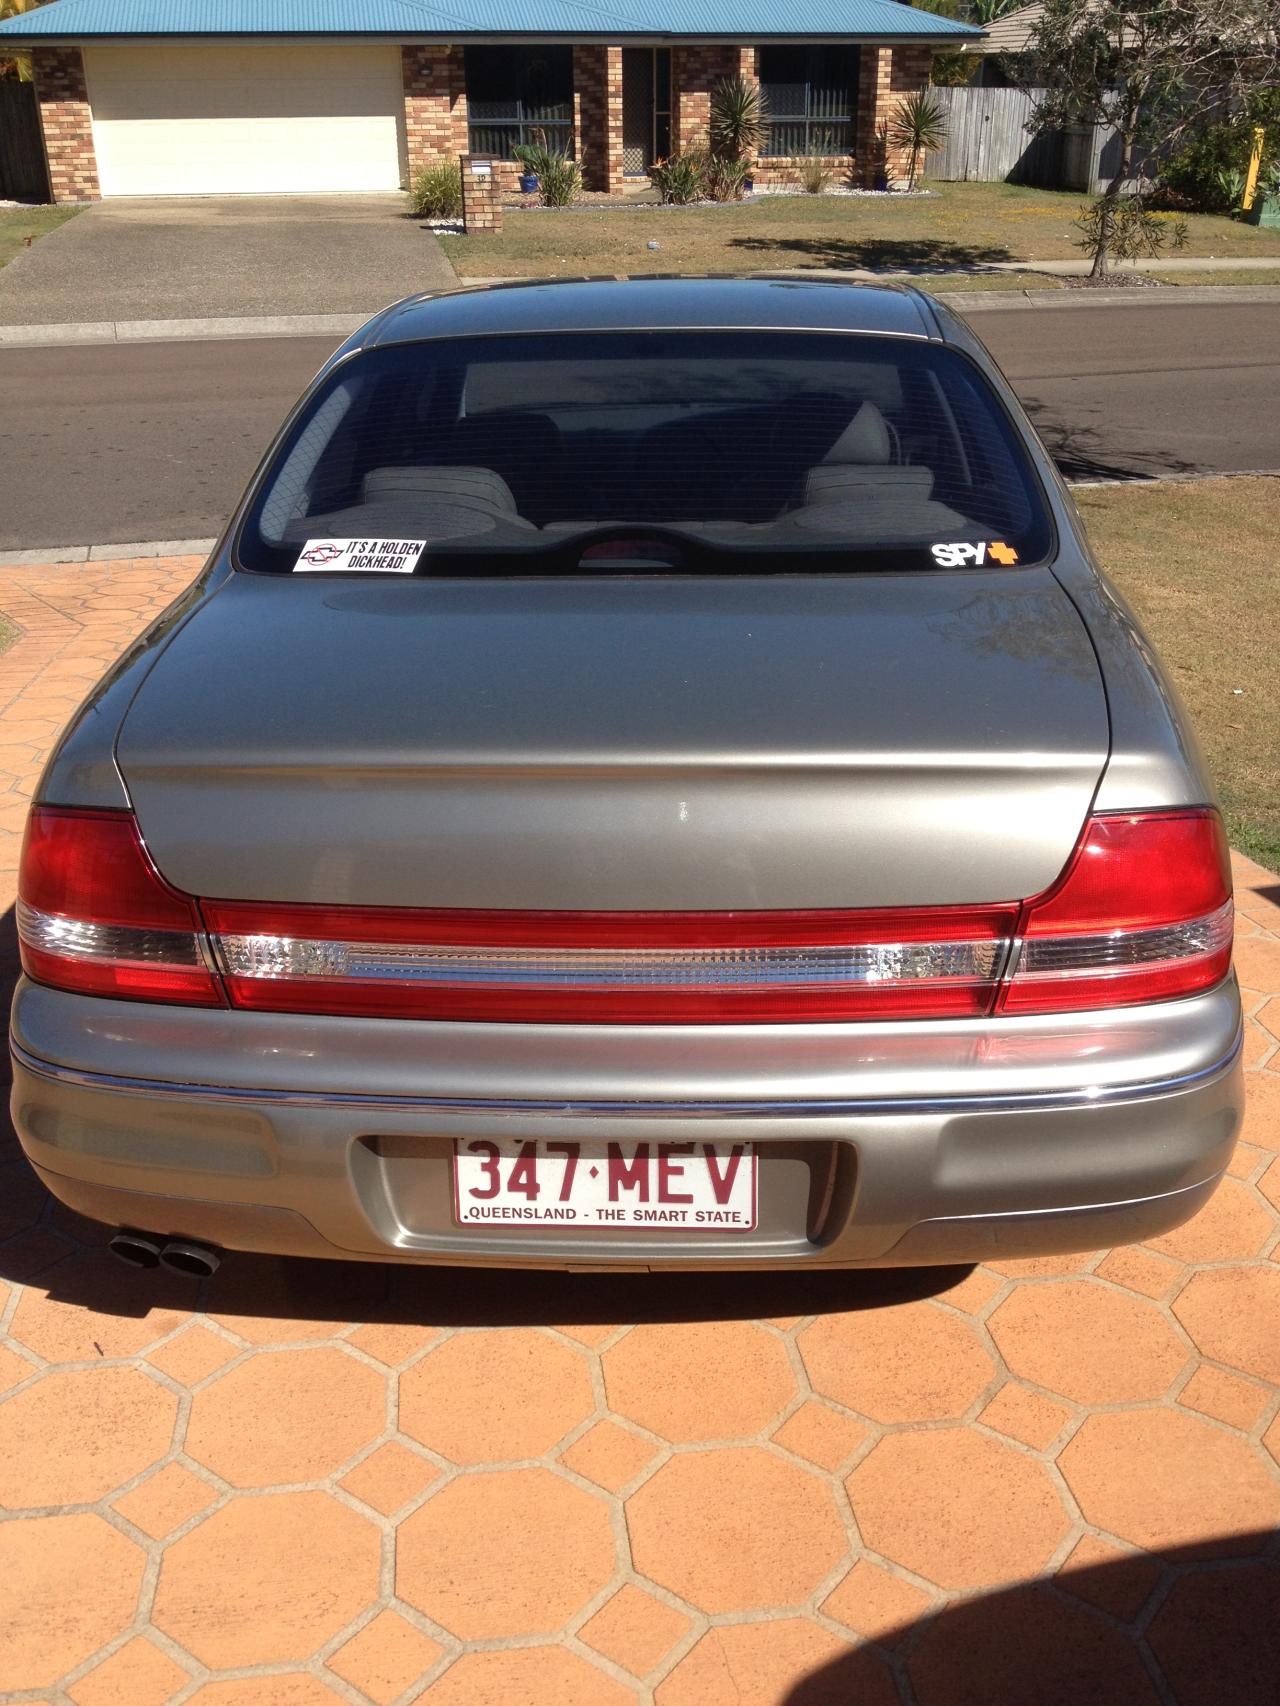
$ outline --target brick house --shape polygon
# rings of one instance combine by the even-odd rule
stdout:
[[[865,183],[875,176],[875,130],[903,94],[926,84],[932,54],[980,32],[894,0],[794,0],[785,10],[761,0],[501,0],[442,0],[439,12],[423,0],[57,0],[0,25],[0,42],[32,56],[54,201],[78,201],[110,196],[395,191],[429,158],[466,153],[492,155],[512,182],[511,147],[537,132],[581,161],[586,189],[619,194],[657,160],[705,141],[712,87],[735,72],[758,79],[766,91],[770,116],[756,180],[788,175],[797,156],[821,155]]]

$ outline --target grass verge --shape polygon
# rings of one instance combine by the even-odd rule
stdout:
[[[1099,556],[1114,581],[1138,613],[1189,710],[1220,792],[1232,844],[1271,870],[1280,870],[1280,655],[1275,644],[1274,616],[1277,575],[1274,540],[1280,509],[1280,478],[1238,478],[1077,490],[1075,497]]]
[[[22,249],[67,221],[81,210],[76,208],[37,206],[0,209],[0,268],[14,258]]]
[[[996,261],[1078,258],[1073,221],[1085,199],[1079,192],[1056,192],[999,183],[946,183],[929,186],[937,192],[925,198],[892,197],[778,196],[719,207],[591,206],[569,211],[508,210],[500,235],[444,238],[445,252],[461,276],[570,276],[665,272],[741,272],[794,268],[977,269]],[[1280,230],[1249,226],[1225,217],[1190,214],[1188,256],[1280,258]]]
[[[18,635],[18,628],[4,616],[0,614],[0,654],[4,653],[12,644]]]

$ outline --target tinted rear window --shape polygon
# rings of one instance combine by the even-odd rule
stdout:
[[[296,422],[258,488],[237,548],[241,566],[267,573],[350,565],[362,572],[409,565],[421,574],[798,573],[1023,565],[1046,556],[1052,535],[1044,500],[1015,427],[977,369],[954,351],[923,341],[829,333],[708,332],[704,330],[485,337],[393,346],[363,352],[334,371]]]

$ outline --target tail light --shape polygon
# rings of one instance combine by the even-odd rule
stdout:
[[[1073,859],[1056,886],[1027,905],[1020,926],[1021,940],[999,1008],[1011,1013],[1119,1006],[1184,996],[1214,984],[1227,974],[1232,953],[1233,921],[1229,852],[1219,816],[1210,810],[1096,816],[1090,820]]]
[[[36,981],[88,993],[282,1012],[530,1023],[714,1023],[926,1019],[1129,1005],[1190,994],[1227,975],[1233,921],[1226,844],[1217,814],[1201,810],[1092,817],[1068,868],[1053,888],[1029,902],[960,907],[735,913],[582,913],[400,909],[196,900],[172,888],[158,873],[129,814],[35,809],[24,847],[19,922],[24,968]]]
[[[21,859],[17,920],[23,968],[36,981],[83,993],[206,1006],[225,1005],[219,981],[213,973],[198,908],[193,900],[170,887],[158,873],[129,813],[35,809],[30,814]]]

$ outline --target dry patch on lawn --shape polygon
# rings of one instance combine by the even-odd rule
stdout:
[[[1280,514],[1280,477],[1226,479],[1077,490],[1075,496],[1098,554],[1117,586],[1135,607],[1190,711],[1220,789],[1232,843],[1270,869],[1280,868],[1280,650],[1276,642],[1276,604],[1280,583],[1280,552],[1275,545]]]

